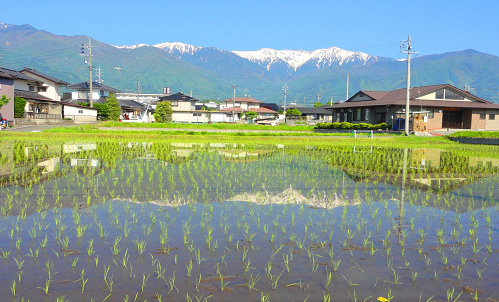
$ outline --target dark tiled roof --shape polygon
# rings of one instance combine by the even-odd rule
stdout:
[[[24,69],[19,72],[21,73],[28,72],[36,75],[51,81],[61,85],[69,85],[69,83],[58,79],[53,77],[31,68],[24,67]]]
[[[94,89],[98,89],[107,91],[113,93],[117,93],[121,92],[121,91],[101,83],[96,82],[92,82],[93,88]],[[90,89],[90,85],[88,81],[76,84],[68,85],[67,88],[73,90],[88,90]]]
[[[145,106],[145,105],[136,101],[132,100],[118,100],[120,107],[138,108],[144,108]]]
[[[50,101],[55,102],[57,102],[47,97],[41,95],[35,92],[20,90],[14,89],[14,94],[16,97],[20,97],[28,100]]]
[[[499,105],[495,104],[473,95],[466,91],[460,89],[448,84],[442,84],[438,85],[425,86],[417,87],[413,87],[410,92],[410,106],[443,107],[470,108],[484,108],[499,109]],[[325,106],[326,109],[360,107],[398,105],[405,105],[406,93],[406,89],[404,88],[386,92],[378,91],[360,91],[345,102],[331,106]],[[442,88],[448,89],[452,91],[457,92],[475,101],[472,102],[463,101],[435,100],[427,100],[415,99],[438,90]],[[352,101],[353,98],[360,93],[364,93],[373,99],[369,101]]]
[[[223,100],[223,102],[234,102],[232,101],[238,102],[255,103],[263,103],[260,101],[252,98],[246,97],[238,97],[234,98],[231,98]]]
[[[159,98],[161,102],[162,101],[198,101],[198,100],[192,97],[186,95],[180,92],[167,96],[163,96]]]
[[[33,82],[44,83],[41,81],[37,80],[25,75],[22,73],[15,70],[5,68],[1,68],[0,66],[0,74],[15,79],[19,79]]]
[[[262,108],[267,108],[273,110],[277,112],[280,108],[279,107],[276,103],[263,103],[261,104],[261,108],[264,107]]]
[[[303,114],[331,114],[331,111],[324,108],[327,107],[325,106],[329,107],[329,105],[322,105],[324,106],[316,107],[299,107],[289,106],[289,108],[293,108],[297,109]]]

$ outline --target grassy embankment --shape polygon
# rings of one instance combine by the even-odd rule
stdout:
[[[448,136],[451,137],[460,137],[479,138],[492,138],[499,139],[499,131],[459,131]]]
[[[137,128],[157,128],[190,129],[208,129],[231,130],[254,130],[277,131],[313,131],[314,126],[302,125],[291,126],[287,125],[270,126],[266,125],[238,124],[220,123],[208,124],[204,124],[160,123],[130,123],[107,121],[109,122],[104,122],[97,125],[99,127],[117,127],[126,128],[130,127]]]

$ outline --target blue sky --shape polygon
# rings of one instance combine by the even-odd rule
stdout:
[[[152,44],[177,41],[198,46],[212,46],[228,50],[256,50],[262,48],[310,50],[335,46],[349,50],[362,51],[372,55],[401,58],[398,42],[412,35],[413,49],[421,55],[461,50],[470,48],[499,56],[499,1],[488,0],[465,1],[461,0],[449,1],[403,1],[313,1],[274,1],[270,0],[238,1],[217,0],[207,1],[115,1],[50,1],[38,2],[17,0],[4,2],[0,11],[0,22],[14,24],[30,24],[39,29],[62,35],[86,35],[109,44],[126,45],[143,43]]]

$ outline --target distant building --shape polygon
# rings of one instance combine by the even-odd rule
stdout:
[[[260,106],[264,103],[253,98],[245,97],[239,97],[224,100],[220,105],[220,111],[212,113],[212,122],[235,122],[240,120],[240,116],[249,111],[257,112],[257,119],[277,119],[278,115],[277,111],[267,108]],[[234,116],[231,115],[234,113]]]
[[[289,106],[288,109],[289,109],[293,108],[299,110],[301,112],[301,116],[309,122],[312,123],[325,122],[329,123],[332,122],[332,113],[331,111],[326,109],[326,107],[331,107],[327,105],[322,105],[324,106],[316,107],[305,107]]]
[[[150,117],[149,112],[151,107],[147,104],[140,103],[132,99],[117,99],[121,109],[120,114],[120,119],[125,122],[150,122]],[[89,103],[90,90],[88,81],[76,84],[70,85],[66,88],[73,90],[72,95],[72,99],[67,102],[75,104]],[[93,82],[92,93],[94,103],[99,104],[104,104],[107,98],[111,94],[116,94],[120,92],[120,90],[114,88],[97,82]]]
[[[458,129],[470,129],[499,130],[499,104],[492,103],[470,93],[448,84],[414,87],[410,91],[410,130],[418,131],[447,128]],[[332,111],[334,122],[368,123],[374,124],[383,123],[400,125],[405,116],[406,88],[389,91],[369,91],[361,90],[343,103],[324,107]]]
[[[68,89],[73,90],[71,97],[71,103],[80,102],[89,103],[90,97],[90,85],[88,81],[87,82],[83,82],[67,86]],[[98,102],[102,102],[111,94],[115,94],[120,93],[120,90],[111,87],[97,82],[92,82],[92,97],[93,101],[101,100]]]
[[[171,102],[173,111],[172,118],[172,122],[185,123],[207,123],[211,121],[211,112],[207,110],[196,110],[199,100],[184,94],[181,92],[180,92],[166,96],[160,97],[160,101],[167,101]]]

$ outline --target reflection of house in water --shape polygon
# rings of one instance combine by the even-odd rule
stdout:
[[[97,168],[100,167],[100,163],[99,160],[95,159],[81,159],[71,158],[70,163],[71,166],[74,167],[82,167],[86,166],[89,167],[93,167]]]
[[[414,189],[444,193],[452,191],[483,178],[487,177],[498,171],[499,159],[469,157],[441,150],[421,148],[417,149],[409,149],[406,164],[407,174],[405,185]],[[401,187],[403,180],[402,170],[404,163],[402,154],[404,150],[398,149],[384,150],[379,148],[363,147],[355,148],[351,151],[336,152],[335,159],[329,163],[338,167],[355,181],[382,182]],[[343,158],[349,158],[349,161],[344,161]]]
[[[96,150],[97,148],[97,144],[95,143],[81,143],[77,144],[64,144],[63,147],[63,153],[71,153],[85,151]]]
[[[266,156],[271,156],[276,152],[273,150],[267,150],[269,149],[261,150],[255,150],[247,151],[239,149],[226,149],[224,150],[218,150],[218,154],[222,156],[224,160],[234,162],[248,162],[257,161],[261,159]]]
[[[43,167],[43,170],[40,172],[43,174],[49,173],[54,171],[56,168],[61,162],[61,161],[60,157],[55,157],[39,163],[36,165],[39,167]]]

